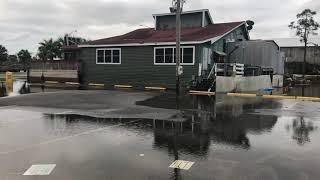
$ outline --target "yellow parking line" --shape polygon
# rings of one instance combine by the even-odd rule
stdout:
[[[212,95],[216,95],[216,93],[215,92],[201,91],[189,91],[189,94],[194,95],[207,95],[211,96]]]
[[[60,82],[54,81],[45,81],[45,83],[52,84],[58,84]]]
[[[115,88],[133,88],[133,86],[129,85],[114,85]]]
[[[296,96],[287,96],[273,95],[264,95],[261,97],[269,99],[297,99]]]
[[[80,85],[80,83],[72,82],[65,82],[65,84],[72,85]]]
[[[168,88],[160,87],[145,87],[146,90],[165,90]]]
[[[257,95],[256,94],[252,94],[240,93],[227,93],[227,96],[242,97],[257,97]]]
[[[297,99],[299,100],[312,101],[320,101],[320,98],[312,97],[302,97],[298,96]]]
[[[104,87],[106,85],[102,84],[90,83],[87,85],[92,86],[97,86]]]
[[[320,101],[320,98],[314,97],[308,97],[294,96],[278,95],[263,95],[260,97],[267,99],[292,99],[308,101]],[[228,96],[241,97],[259,97],[255,94],[252,94],[238,93],[227,93]]]

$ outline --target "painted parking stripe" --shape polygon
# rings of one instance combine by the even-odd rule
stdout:
[[[133,86],[129,85],[114,85],[115,88],[133,88]]]
[[[91,86],[95,86],[104,87],[105,85],[106,84],[101,84],[91,83],[87,85]]]
[[[188,170],[193,166],[194,162],[189,161],[178,160],[174,161],[169,167],[172,168],[186,170]]]
[[[80,83],[72,82],[65,82],[65,84],[70,85],[80,85]]]
[[[160,87],[145,87],[146,90],[165,90],[168,88]]]
[[[52,84],[58,84],[60,82],[56,81],[45,81],[45,83]]]
[[[27,176],[37,176],[50,175],[52,171],[53,171],[56,166],[56,164],[39,164],[37,165],[33,165],[22,175]]]

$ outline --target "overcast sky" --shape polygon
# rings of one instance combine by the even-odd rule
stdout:
[[[51,37],[55,38],[69,32],[77,30],[76,35],[91,39],[103,38],[122,34],[141,27],[140,25],[149,26],[153,26],[153,19],[151,15],[155,13],[168,13],[168,9],[171,4],[171,0],[65,0],[0,0],[0,44],[4,45],[12,55],[21,49],[28,49],[35,54],[40,41]],[[218,0],[187,0],[184,10],[209,9],[215,23],[224,22],[248,20],[254,20],[256,24],[251,34],[251,38],[266,38],[291,37],[295,34],[287,28],[290,21],[295,20],[295,15],[305,8],[310,8],[317,11],[320,15],[320,0]],[[316,20],[320,21],[319,15]]]

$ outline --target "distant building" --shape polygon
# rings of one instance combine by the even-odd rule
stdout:
[[[284,38],[280,39],[275,39],[275,40],[278,44],[280,46],[281,52],[283,52],[285,56],[285,72],[291,74],[302,74],[302,64],[304,60],[304,43],[302,42],[297,38]],[[307,73],[310,74],[320,74],[320,42],[320,38],[311,38],[309,42],[313,43],[308,45],[307,54]]]

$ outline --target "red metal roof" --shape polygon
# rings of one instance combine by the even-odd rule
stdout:
[[[120,44],[143,43],[147,43],[170,42],[175,42],[175,37],[176,33],[175,29],[167,30],[156,30],[152,28],[146,28],[142,29],[138,29],[123,35],[102,39],[91,41],[86,44],[93,45],[99,45]],[[203,27],[187,28],[183,28],[181,34],[181,40],[186,42],[195,41],[202,41],[213,38],[221,36],[225,34],[244,23],[245,22],[232,22],[228,23],[212,24],[202,28]]]

